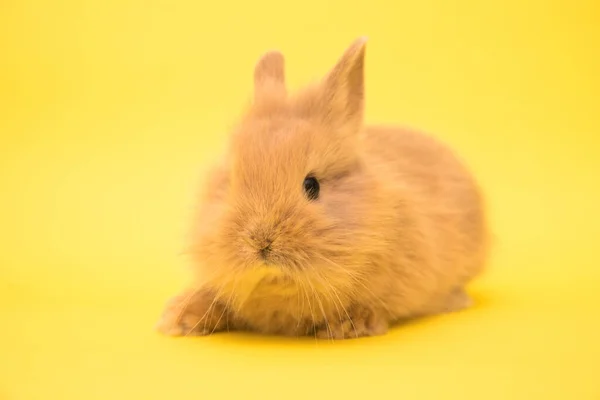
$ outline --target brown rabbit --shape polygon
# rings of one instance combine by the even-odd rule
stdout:
[[[461,310],[472,303],[463,287],[482,270],[486,259],[488,235],[481,194],[472,176],[447,147],[427,135],[399,128],[363,127],[364,68],[365,38],[355,41],[323,80],[290,96],[285,89],[283,56],[277,52],[266,53],[255,67],[255,100],[233,133],[228,154],[210,176],[197,220],[193,244],[194,270],[198,275],[196,285],[172,300],[157,327],[163,333],[172,335],[203,334],[232,329],[284,335],[311,335],[337,339],[384,334],[393,322],[409,318]]]

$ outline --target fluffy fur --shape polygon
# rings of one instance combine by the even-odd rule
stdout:
[[[229,151],[211,175],[202,201],[193,243],[194,265],[198,280],[193,288],[172,299],[158,325],[160,332],[173,335],[203,334],[232,329],[284,335],[312,335],[337,339],[382,334],[397,320],[459,310],[471,304],[463,287],[482,270],[486,259],[487,233],[481,194],[472,176],[447,147],[425,134],[399,128],[363,126],[364,70],[365,40],[360,38],[349,47],[334,68],[319,82],[289,96],[285,88],[283,56],[277,52],[266,53],[256,65],[254,102],[232,134]],[[322,186],[319,199],[311,202],[303,192],[303,181],[308,174],[315,176]],[[260,250],[269,245],[268,258],[260,258]]]

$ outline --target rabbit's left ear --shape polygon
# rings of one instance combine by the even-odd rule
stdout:
[[[284,66],[284,58],[281,52],[277,51],[271,51],[264,54],[256,64],[254,74],[254,92],[255,100],[259,100],[264,97],[285,97],[286,93]]]
[[[324,116],[327,122],[335,126],[359,130],[363,120],[364,98],[364,68],[365,50],[367,38],[361,37],[353,42],[351,46],[346,50],[335,66],[326,77],[323,83],[322,101]]]

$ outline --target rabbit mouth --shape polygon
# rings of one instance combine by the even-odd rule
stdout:
[[[258,265],[272,269],[277,269],[279,273],[290,274],[299,270],[299,266],[295,264],[294,260],[281,253],[279,250],[270,245],[255,251],[255,258]]]
[[[270,259],[272,252],[272,242],[268,242],[268,243],[262,246],[261,247],[258,251],[258,255],[260,259],[264,262],[268,264],[270,263]]]
[[[257,252],[257,258],[260,264],[267,267],[275,267],[283,270],[287,270],[286,265],[286,260],[284,259],[270,247],[265,248],[261,249]]]

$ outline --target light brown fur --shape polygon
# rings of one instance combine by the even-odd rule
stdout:
[[[206,334],[227,329],[248,330],[269,334],[310,335],[335,339],[384,334],[391,323],[409,318],[459,310],[471,304],[463,287],[484,268],[487,250],[487,232],[481,195],[473,177],[446,146],[426,135],[406,129],[362,126],[365,39],[358,39],[322,81],[290,96],[285,89],[283,57],[278,51],[265,54],[255,68],[255,101],[231,136],[231,149],[209,179],[196,224],[193,246],[194,264],[198,280],[192,289],[171,300],[157,329],[171,335]],[[311,173],[322,183],[318,201],[308,201],[301,188],[304,178]],[[268,261],[261,260],[258,253],[269,242],[272,248]]]

